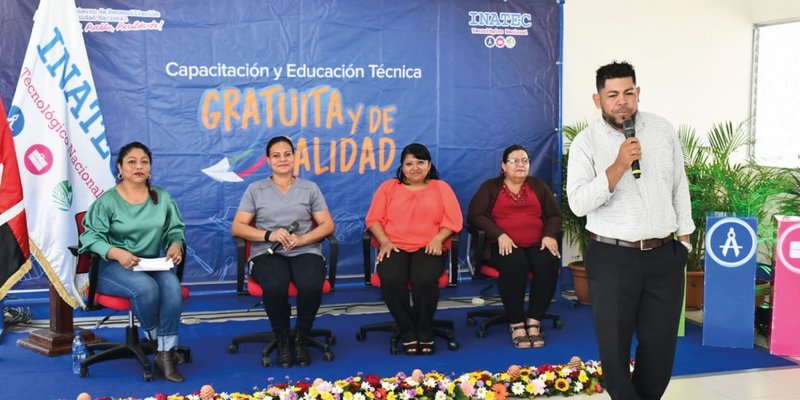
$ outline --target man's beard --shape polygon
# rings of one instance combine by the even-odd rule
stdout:
[[[617,122],[613,116],[607,113],[603,110],[601,110],[602,118],[610,125],[615,128],[619,130],[623,130],[623,123]],[[635,114],[633,114],[630,119],[634,121],[635,123]]]

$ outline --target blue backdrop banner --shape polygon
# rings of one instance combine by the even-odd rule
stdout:
[[[187,224],[188,257],[185,280],[192,282],[214,282],[235,280],[236,253],[229,226],[246,185],[271,175],[264,156],[266,141],[277,135],[287,135],[296,143],[297,175],[318,183],[334,216],[341,245],[340,274],[360,274],[360,237],[373,192],[381,182],[394,175],[402,147],[415,141],[428,145],[443,179],[452,185],[464,210],[481,181],[499,174],[502,149],[515,142],[527,146],[533,159],[531,173],[560,189],[560,71],[563,4],[550,0],[475,1],[471,0],[414,0],[394,2],[315,0],[310,1],[188,0],[174,1],[82,0],[76,1],[110,147],[114,151],[134,139],[149,145],[154,153],[152,182],[167,189],[175,197]],[[0,2],[1,36],[0,92],[6,105],[10,104],[31,29],[35,5],[29,0],[9,0]],[[34,270],[17,288],[44,287],[47,281]]]

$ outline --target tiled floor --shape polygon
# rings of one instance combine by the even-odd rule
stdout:
[[[800,399],[800,367],[784,367],[786,368],[764,369],[722,374],[690,376],[673,378],[662,400],[682,400],[691,399],[714,400],[781,400]],[[590,399],[594,400],[611,399],[606,393],[589,396],[584,395],[572,397],[574,399]]]
[[[727,373],[676,377],[672,379],[662,400],[686,400],[691,399],[714,400],[800,400],[800,366],[742,371]],[[687,311],[687,319],[695,323],[702,324],[703,311]],[[590,399],[597,400],[610,399],[607,393],[589,396],[584,395],[572,397],[574,399]],[[767,345],[767,341],[761,335],[756,335],[756,345],[763,347]]]

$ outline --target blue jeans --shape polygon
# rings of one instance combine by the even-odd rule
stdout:
[[[136,272],[126,269],[117,262],[102,260],[100,266],[98,277],[98,292],[130,299],[132,310],[144,330],[148,333],[157,330],[158,337],[171,336],[177,336],[181,313],[182,293],[181,285],[174,269],[166,271]]]

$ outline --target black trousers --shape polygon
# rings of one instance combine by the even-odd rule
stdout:
[[[514,248],[510,254],[503,256],[499,254],[498,244],[494,243],[491,247],[492,257],[491,262],[499,272],[498,283],[500,296],[506,312],[509,317],[509,322],[513,324],[521,322],[527,317],[541,321],[551,301],[556,288],[560,263],[558,258],[552,255],[548,249],[540,250],[540,243],[530,247],[522,247]],[[528,310],[526,315],[523,308],[527,279],[529,273],[533,273],[533,278],[529,286]]]
[[[586,268],[593,314],[606,387],[613,400],[643,400],[660,399],[669,384],[673,365],[685,283],[684,268],[688,253],[685,247],[678,242],[674,241],[652,250],[644,251],[591,241],[589,245],[586,258]],[[629,369],[632,339],[634,331],[638,342],[635,352],[635,368],[632,375]]]
[[[284,332],[290,329],[291,306],[289,302],[288,290],[290,282],[294,283],[298,291],[297,300],[297,312],[296,329],[307,331],[311,329],[321,303],[322,291],[326,273],[326,267],[323,257],[315,254],[302,254],[291,258],[276,254],[264,254],[253,258],[251,276],[262,288],[262,298],[264,306],[272,327],[273,332]]]
[[[398,327],[399,334],[404,342],[420,341],[429,342],[434,340],[432,321],[438,304],[440,289],[438,285],[438,280],[444,269],[445,255],[433,256],[425,254],[423,248],[413,252],[392,252],[389,257],[384,258],[376,267],[381,280],[381,286],[384,300]],[[408,283],[411,283],[411,295],[409,299]]]

